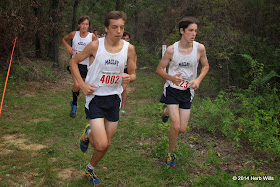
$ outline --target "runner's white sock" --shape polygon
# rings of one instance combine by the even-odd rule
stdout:
[[[94,170],[94,167],[89,163],[87,167],[92,170]]]
[[[165,112],[167,111],[167,107],[165,108],[164,109],[164,113],[163,111],[164,116],[170,116]]]
[[[90,128],[87,132],[87,135],[90,135],[88,134],[92,131],[91,130]]]

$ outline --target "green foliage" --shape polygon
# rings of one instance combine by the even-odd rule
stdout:
[[[276,77],[280,77],[276,72],[272,70],[268,73],[265,73],[264,68],[264,64],[257,61],[250,56],[246,54],[243,54],[242,57],[249,61],[251,69],[251,71],[249,71],[249,73],[252,77],[253,79],[249,87],[249,89],[253,90],[256,94],[263,93],[261,92],[265,92],[268,90],[270,90],[269,87],[268,81],[273,78]]]
[[[213,134],[220,133],[226,137],[234,140],[236,146],[239,147],[242,145],[242,141],[248,141],[255,150],[263,150],[270,156],[280,156],[280,127],[279,122],[280,112],[279,114],[280,103],[277,89],[271,90],[271,93],[256,96],[252,90],[249,89],[244,91],[232,94],[223,92],[222,91],[213,102],[208,98],[202,101],[201,105],[194,111],[200,119],[204,119],[205,120],[195,121],[194,126],[201,129],[201,128],[206,129]]]
[[[275,47],[268,38],[257,37],[251,34],[247,34],[240,40],[238,45],[236,45],[237,49],[238,47],[237,54],[232,57],[234,64],[231,64],[230,69],[235,72],[235,77],[233,77],[234,82],[242,88],[246,88],[250,85],[253,80],[255,85],[259,80],[261,84],[265,83],[265,84],[269,83],[272,85],[277,84],[279,77],[280,68],[279,63],[279,59],[280,55],[279,50],[276,45]]]
[[[248,95],[242,94],[238,94],[239,99],[237,99],[242,101],[240,108],[243,114],[242,116],[238,117],[238,121],[239,125],[238,130],[239,131],[238,135],[240,139],[245,139],[252,143],[254,150],[263,150],[269,154],[269,155],[278,156],[280,155],[280,138],[279,133],[280,129],[279,120],[280,115],[279,110],[280,106],[278,92],[275,88],[271,94],[266,94],[262,96],[252,97],[248,97]]]
[[[221,160],[218,156],[215,150],[213,149],[209,149],[207,152],[208,157],[207,160],[208,162],[216,166],[219,166],[221,162]]]
[[[129,86],[136,88],[134,92],[128,94],[127,110],[129,115],[121,118],[111,146],[105,157],[101,160],[96,168],[96,172],[104,186],[238,186],[247,186],[246,182],[232,180],[232,176],[247,176],[252,175],[259,176],[267,176],[270,172],[279,173],[276,167],[269,168],[266,164],[273,163],[257,159],[249,158],[248,162],[259,166],[264,165],[268,172],[262,172],[258,167],[245,169],[245,163],[235,158],[240,158],[240,153],[231,157],[224,158],[224,154],[219,155],[215,150],[219,145],[219,138],[206,144],[207,138],[202,141],[202,137],[207,136],[202,130],[199,136],[189,136],[190,132],[180,135],[177,148],[178,165],[176,169],[165,167],[165,157],[168,150],[168,137],[169,123],[162,124],[160,117],[162,104],[157,104],[161,93],[160,86],[160,80],[157,75],[147,72],[139,71],[137,75],[138,79]],[[9,92],[6,93],[3,111],[0,119],[1,143],[0,163],[2,167],[0,171],[0,186],[18,186],[22,185],[47,186],[92,186],[83,175],[84,168],[89,161],[93,151],[92,147],[85,153],[80,153],[78,141],[87,121],[83,110],[84,104],[81,94],[78,103],[78,112],[75,119],[69,117],[69,104],[71,85],[60,82],[50,86],[58,86],[55,91],[49,89],[43,81],[37,83],[42,89],[32,88],[35,83],[9,80]],[[250,105],[251,99],[245,100],[249,93],[241,95],[222,93],[219,99],[226,100],[231,108],[235,108],[236,117],[240,117],[244,109],[236,106],[236,102],[240,104],[242,100],[246,101],[247,110],[245,111],[246,115],[253,109],[254,105],[263,106],[264,111],[270,106],[272,110],[279,109],[279,99],[277,95],[270,99],[272,103],[267,103],[268,98],[259,99]],[[279,186],[279,177],[275,177],[275,181],[249,181],[255,186]],[[193,102],[192,119],[197,119],[197,113],[205,111],[198,106],[204,101],[200,99]],[[45,145],[46,147],[40,150],[21,150],[25,146],[35,146],[35,144]],[[244,168],[233,172],[227,170],[228,166],[239,162],[237,168]],[[4,76],[0,76],[0,84],[3,88]],[[67,74],[67,82],[72,80],[71,76]],[[231,147],[225,147],[226,151],[231,153]],[[204,117],[197,120],[200,122],[208,119]],[[192,143],[195,147],[189,148],[188,143]],[[219,101],[225,107],[224,101]],[[254,152],[247,154],[253,156]],[[273,102],[275,106],[271,107]],[[207,147],[202,146],[205,143]]]
[[[145,46],[145,44],[140,44],[142,43],[135,42],[134,44],[137,55],[137,66],[140,67],[149,67],[154,69],[158,64],[160,60],[160,58],[156,55],[148,51],[148,47]]]
[[[230,106],[228,103],[228,98],[225,98],[225,92],[221,92],[215,100],[213,103],[209,97],[202,101],[202,102],[199,106],[194,112],[197,114],[198,119],[200,119],[199,121],[195,122],[194,126],[201,128],[206,129],[213,134],[217,132],[222,133],[225,137],[232,138],[233,136],[232,132],[235,130],[235,123],[234,115],[231,110]],[[200,120],[203,119],[205,120]]]
[[[154,157],[157,158],[161,158],[166,157],[166,156],[168,152],[169,145],[169,141],[168,136],[164,135],[165,136],[161,136],[158,143],[154,146]]]
[[[11,68],[10,76],[16,80],[19,81],[46,81],[53,82],[57,81],[57,80],[59,76],[57,71],[54,71],[53,67],[52,66],[53,63],[49,61],[29,61],[28,63],[22,64],[13,64],[13,66]]]
[[[173,31],[169,36],[167,39],[167,45],[169,46],[174,44],[175,42],[180,40],[180,35],[178,29],[173,29]]]

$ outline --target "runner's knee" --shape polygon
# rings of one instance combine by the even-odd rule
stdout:
[[[100,142],[95,144],[95,147],[94,147],[96,151],[101,151],[99,152],[104,151],[109,148],[110,145],[109,144],[107,141],[103,141],[105,142]]]
[[[180,128],[179,133],[185,133],[186,129],[181,129]]]
[[[178,122],[173,122],[170,128],[172,128],[170,129],[176,132],[179,132],[180,130],[180,123]]]
[[[74,82],[73,88],[80,90],[80,86],[79,86],[78,82]]]
[[[180,126],[180,130],[179,133],[185,133],[188,125],[188,122],[184,123],[183,122]]]

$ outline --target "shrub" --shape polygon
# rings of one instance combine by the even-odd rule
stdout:
[[[250,97],[247,95],[243,95],[239,94],[240,98],[242,98],[242,102],[240,106],[240,110],[242,111],[242,115],[238,118],[239,128],[238,126],[239,135],[239,139],[248,140],[252,145],[255,150],[263,150],[271,155],[280,156],[280,138],[279,133],[280,129],[279,122],[280,115],[279,110],[280,108],[279,97],[275,88],[272,93],[261,96],[254,97]]]
[[[225,92],[221,92],[215,100],[213,101],[208,97],[200,103],[200,105],[194,112],[199,119],[199,121],[194,122],[194,126],[205,129],[210,132],[214,134],[215,133],[220,133],[226,137],[231,138],[233,137],[233,132],[235,128],[235,118],[230,108],[229,100],[227,97]]]
[[[254,91],[249,89],[232,94],[230,93],[221,92],[213,102],[208,98],[202,101],[199,107],[194,111],[199,119],[194,122],[194,126],[200,129],[205,129],[214,134],[220,133],[227,138],[232,139],[237,147],[241,147],[241,141],[249,142],[252,147],[256,150],[263,150],[271,156],[280,156],[280,127],[279,123],[280,113],[279,114],[280,105],[278,91],[275,87],[271,93],[262,95],[255,96]]]

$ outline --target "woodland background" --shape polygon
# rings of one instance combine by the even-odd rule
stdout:
[[[165,40],[170,44],[179,39],[178,32],[176,26],[179,19],[184,16],[194,16],[200,20],[199,30],[197,40],[205,45],[213,74],[215,74],[215,81],[219,85],[218,89],[228,88],[234,86],[245,88],[251,83],[255,76],[253,71],[261,68],[272,84],[278,84],[276,76],[279,72],[279,56],[280,24],[279,20],[280,14],[280,4],[278,0],[171,0],[164,0],[158,1],[142,0],[41,0],[1,0],[0,5],[0,31],[1,43],[0,47],[1,69],[7,66],[14,38],[18,37],[15,54],[21,60],[19,65],[24,66],[31,60],[36,59],[50,59],[55,67],[60,65],[58,55],[62,37],[77,28],[77,19],[82,15],[90,15],[93,25],[92,29],[97,29],[100,34],[104,31],[103,21],[107,12],[111,10],[121,10],[127,13],[127,21],[126,30],[132,33],[132,42],[136,47],[139,58],[138,63],[140,67],[146,66],[155,67],[158,63],[161,53],[161,43]],[[249,59],[257,61],[257,67],[253,68]],[[243,54],[249,55],[244,58]]]
[[[211,133],[217,133],[234,141],[237,147],[243,146],[241,140],[246,142],[256,150],[264,150],[273,160],[278,159],[280,154],[279,131],[280,106],[279,102],[280,46],[280,5],[279,0],[162,0],[158,1],[144,0],[28,0],[1,0],[0,5],[0,68],[1,76],[6,74],[11,51],[13,38],[18,37],[14,56],[13,67],[11,71],[12,78],[18,81],[41,80],[54,81],[57,74],[57,69],[66,69],[67,61],[62,61],[59,57],[60,52],[65,50],[61,44],[61,38],[77,28],[77,19],[82,15],[90,15],[93,25],[92,29],[97,29],[100,35],[104,30],[103,21],[107,12],[111,10],[121,10],[127,13],[127,21],[125,30],[132,34],[131,42],[135,45],[138,58],[138,68],[149,68],[153,73],[161,57],[161,43],[166,40],[169,46],[180,38],[176,26],[182,16],[193,16],[198,18],[200,22],[196,40],[206,46],[210,69],[209,73],[204,81],[207,86],[201,94],[205,99],[198,110],[197,116],[207,116],[207,123],[199,122],[197,128],[205,129]],[[41,63],[45,60],[49,63]],[[44,74],[40,73],[43,68]]]

